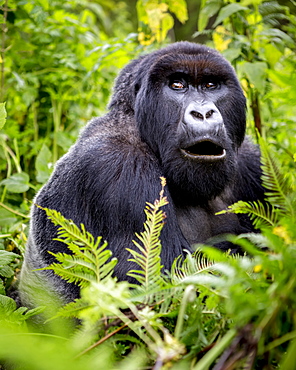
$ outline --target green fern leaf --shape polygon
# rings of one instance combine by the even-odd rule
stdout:
[[[106,278],[112,274],[117,263],[117,259],[111,259],[112,253],[107,247],[107,242],[102,242],[102,237],[95,238],[87,231],[82,223],[79,228],[72,220],[64,218],[61,213],[50,209],[39,207],[45,211],[48,217],[58,228],[58,238],[54,239],[66,244],[69,250],[69,254],[63,253],[51,253],[57,261],[43,270],[52,270],[63,279],[71,283],[74,283],[82,287],[88,286],[92,282],[98,282]]]
[[[153,290],[157,286],[163,286],[164,282],[163,278],[161,276],[162,265],[161,264],[161,249],[160,234],[164,224],[163,222],[165,217],[164,213],[160,208],[168,204],[167,198],[164,195],[164,190],[165,182],[162,178],[162,187],[159,200],[155,200],[154,204],[147,203],[145,210],[146,217],[146,221],[144,225],[144,231],[136,236],[140,242],[134,241],[133,242],[138,251],[131,249],[126,249],[134,256],[129,260],[136,263],[141,269],[129,271],[128,275],[136,279],[141,284],[141,288],[146,292]]]
[[[49,266],[42,269],[47,270],[51,270],[62,278],[70,283],[74,283],[81,287],[83,287],[88,286],[90,282],[95,280],[93,275],[91,274],[87,274],[84,269],[84,271],[80,271],[76,268],[76,264],[71,267],[67,267],[67,263],[54,263]]]
[[[290,202],[288,195],[291,191],[291,187],[290,182],[287,177],[282,174],[279,169],[275,160],[271,155],[269,150],[265,142],[262,137],[259,137],[259,141],[261,152],[261,159],[262,165],[261,167],[263,172],[262,177],[262,181],[263,185],[267,190],[266,194],[268,202],[274,206],[279,209],[284,213],[288,212],[293,213],[293,208]]]
[[[213,262],[204,256],[203,251],[199,248],[192,254],[188,254],[184,261],[181,255],[175,259],[171,269],[171,276],[172,282],[176,285],[180,284],[185,278],[189,276],[193,276],[202,273],[209,272],[213,272],[214,268],[213,267]]]
[[[263,138],[258,135],[261,152],[262,184],[267,190],[265,193],[267,203],[263,204],[261,201],[249,202],[240,201],[228,207],[228,209],[217,213],[218,214],[222,214],[230,212],[238,214],[241,213],[247,213],[256,228],[259,229],[274,227],[278,224],[280,215],[285,214],[294,215],[294,206],[290,196],[292,189],[289,179],[281,173],[275,159],[272,156]]]
[[[279,212],[276,208],[271,205],[265,205],[259,201],[255,202],[248,202],[240,201],[230,206],[229,206],[227,210],[224,210],[216,214],[223,214],[228,212],[237,214],[244,213],[248,215],[253,223],[255,228],[260,229],[264,228],[273,227],[277,224],[279,217]]]
[[[90,304],[84,300],[80,299],[76,299],[75,301],[71,302],[60,308],[56,316],[55,316],[51,319],[54,319],[58,317],[71,318],[79,318],[79,314],[84,310],[92,306]]]

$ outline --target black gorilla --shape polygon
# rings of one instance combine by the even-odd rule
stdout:
[[[239,234],[253,229],[246,216],[226,215],[215,216],[216,212],[239,200],[249,201],[263,198],[264,192],[260,180],[260,156],[257,148],[245,138],[245,98],[232,67],[219,53],[207,47],[181,41],[133,61],[123,69],[116,82],[109,112],[104,117],[93,119],[86,127],[74,146],[58,161],[50,179],[37,195],[35,203],[41,206],[57,210],[77,224],[83,223],[88,231],[107,240],[110,248],[119,261],[115,272],[119,279],[126,279],[126,272],[135,266],[127,260],[131,257],[126,248],[133,248],[134,233],[142,231],[145,218],[143,210],[147,201],[152,202],[159,197],[161,175],[167,179],[166,194],[170,203],[166,207],[167,219],[161,235],[162,247],[162,262],[168,270],[174,259],[195,243],[208,241],[211,237],[226,233]],[[21,298],[26,305],[30,303],[36,286],[44,286],[57,292],[68,302],[80,295],[77,287],[62,280],[48,271],[31,271],[48,265],[53,262],[53,256],[47,252],[68,252],[64,244],[54,240],[56,229],[39,208],[33,206],[30,232],[20,284]],[[229,245],[221,243],[218,247],[228,249]]]

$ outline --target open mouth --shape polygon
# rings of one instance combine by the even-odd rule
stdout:
[[[181,149],[182,153],[186,156],[195,159],[200,159],[212,161],[217,160],[223,159],[226,155],[226,151],[224,148],[217,144],[209,140],[206,140],[195,143],[194,145],[184,148]]]

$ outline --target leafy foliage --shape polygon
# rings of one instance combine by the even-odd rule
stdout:
[[[106,249],[107,243],[105,242],[100,246],[102,238],[98,237],[94,242],[94,237],[87,231],[82,223],[79,230],[72,220],[67,220],[57,211],[48,209],[44,209],[48,217],[54,224],[59,227],[57,231],[58,238],[56,240],[65,243],[72,254],[58,253],[51,253],[58,262],[44,268],[52,270],[66,281],[76,283],[81,287],[89,285],[91,281],[99,282],[113,273],[114,266],[118,263],[116,257],[108,261],[112,255],[111,251]]]
[[[296,232],[295,207],[295,103],[296,99],[295,10],[290,2],[201,0],[199,12],[195,1],[179,1],[137,1],[137,10],[131,1],[46,1],[1,0],[0,17],[2,39],[0,62],[0,279],[0,367],[34,370],[70,368],[74,370],[162,368],[191,369],[293,369],[295,364],[296,329],[295,312],[296,307],[295,258]],[[170,275],[162,275],[160,255],[161,249],[160,236],[165,215],[161,208],[167,202],[162,192],[157,203],[147,205],[144,232],[136,236],[131,258],[140,268],[129,273],[139,281],[139,286],[117,281],[111,274],[116,263],[101,238],[94,239],[82,226],[77,226],[54,211],[47,210],[49,216],[60,229],[58,238],[69,247],[69,254],[56,254],[57,262],[51,268],[62,277],[81,286],[81,298],[57,311],[48,332],[42,333],[29,323],[43,308],[31,310],[17,305],[13,299],[15,282],[21,263],[26,237],[29,208],[34,194],[50,176],[54,163],[72,144],[81,128],[89,118],[104,112],[116,71],[132,58],[175,38],[174,23],[184,30],[197,17],[198,31],[193,37],[216,48],[235,66],[249,103],[248,130],[251,134],[255,125],[265,139],[260,139],[267,204],[237,202],[229,211],[248,213],[261,233],[226,238],[245,249],[251,257],[233,257],[202,245],[184,260],[176,259]],[[63,320],[70,317],[80,318],[77,329],[69,328]]]
[[[262,138],[259,138],[259,141],[262,155],[261,156],[262,167],[263,173],[262,180],[263,184],[268,191],[266,193],[269,203],[278,209],[283,213],[290,213],[293,215],[294,211],[293,209],[293,205],[289,199],[290,195],[295,188],[295,186],[293,190],[291,183],[289,180],[288,175],[283,175],[280,171],[278,166],[275,161],[275,160],[269,151],[265,142]]]
[[[296,282],[291,273],[294,269],[295,253],[295,228],[291,235],[281,212],[277,214],[278,219],[272,224],[276,210],[270,206],[268,214],[256,204],[236,205],[238,211],[243,212],[246,208],[255,220],[266,217],[266,226],[261,220],[263,234],[259,237],[231,237],[231,241],[244,247],[253,257],[235,257],[225,254],[218,250],[202,246],[184,260],[177,259],[172,268],[170,279],[163,277],[160,264],[160,236],[164,215],[160,208],[167,203],[163,187],[160,193],[160,199],[146,208],[147,218],[143,232],[138,237],[144,246],[136,242],[139,252],[131,250],[133,261],[137,263],[142,270],[131,271],[130,276],[137,277],[140,287],[130,291],[131,285],[126,282],[118,282],[109,273],[97,282],[94,275],[81,291],[81,298],[63,307],[57,315],[64,317],[78,317],[82,322],[83,332],[89,334],[93,327],[103,330],[102,319],[107,316],[109,321],[108,327],[115,322],[120,327],[104,336],[83,352],[91,351],[127,327],[146,344],[148,360],[165,366],[169,362],[182,360],[190,361],[196,358],[202,349],[209,347],[205,355],[195,364],[194,369],[206,368],[217,361],[217,367],[227,368],[229,363],[235,363],[237,368],[244,365],[246,369],[260,368],[261,362],[267,358],[271,363],[278,359],[283,362],[283,369],[288,369],[294,359],[292,343],[287,357],[283,357],[283,344],[296,337],[294,317],[288,313],[295,308],[296,302],[293,293],[296,288]],[[77,243],[91,238],[83,228],[75,228],[59,215],[54,220],[55,224],[60,224],[60,234],[75,256],[81,253]],[[270,179],[276,173],[273,162],[268,166],[263,166],[263,176]],[[251,242],[258,240],[270,249],[265,252],[259,249]],[[283,187],[274,188],[278,181],[271,181],[272,199]],[[76,274],[76,283],[86,281],[80,274]],[[73,258],[72,263],[81,267],[80,261]],[[289,221],[295,225],[295,220],[289,214]],[[81,266],[85,274],[90,266]],[[184,358],[186,343],[189,351]],[[88,242],[93,250],[96,244]],[[268,155],[262,150],[262,157]],[[100,265],[100,255],[96,262]],[[285,325],[281,324],[285,315]],[[63,277],[64,273],[56,272]],[[54,269],[54,264],[48,267]],[[282,176],[280,172],[275,176]]]
[[[161,246],[159,238],[164,216],[161,207],[167,203],[162,187],[159,200],[147,206],[144,232],[137,236],[142,245],[137,242],[139,252],[132,250],[133,261],[141,268],[130,273],[141,282],[138,288],[126,282],[119,282],[111,275],[114,265],[112,261],[106,262],[109,255],[105,244],[100,245],[100,238],[95,240],[82,226],[78,227],[55,211],[45,209],[49,218],[58,226],[58,239],[67,245],[72,255],[60,254],[54,255],[61,264],[58,270],[55,263],[48,267],[65,279],[82,286],[81,298],[61,308],[55,317],[64,318],[75,317],[80,319],[80,326],[66,347],[65,358],[71,355],[76,347],[86,369],[94,367],[96,354],[108,348],[107,343],[114,344],[113,356],[104,365],[112,369],[126,352],[119,352],[123,345],[126,350],[136,349],[137,356],[127,355],[131,362],[130,369],[136,369],[142,357],[142,365],[167,366],[171,363],[200,370],[216,364],[218,368],[227,368],[231,362],[238,368],[244,365],[246,369],[261,368],[262,361],[281,363],[284,370],[290,369],[295,360],[293,341],[296,335],[294,318],[296,282],[293,276],[295,257],[295,219],[278,214],[277,226],[263,227],[263,235],[252,238],[232,237],[231,241],[245,247],[254,257],[233,257],[218,250],[203,246],[183,261],[177,258],[172,269],[170,278],[162,276],[160,261]],[[3,296],[5,308],[0,317],[10,317],[11,330],[16,330],[13,321],[18,324],[40,311],[28,311],[24,308],[17,310],[11,299]],[[275,171],[269,166],[263,166],[264,176],[271,178]],[[270,249],[265,252],[257,248],[253,243],[257,239]],[[30,355],[32,369],[41,362]],[[61,338],[56,338],[51,345],[56,349]],[[24,361],[20,351],[20,358],[12,361],[17,364]],[[46,338],[41,347],[46,354]],[[80,369],[80,360],[72,365]],[[134,336],[129,336],[127,330],[132,331]],[[290,340],[292,345],[287,349],[287,344]],[[10,358],[7,351],[4,358]],[[31,353],[27,346],[26,353]],[[273,181],[271,185],[275,193]],[[4,325],[2,333],[7,329]]]
[[[260,229],[272,226],[276,226],[278,219],[278,211],[273,207],[269,205],[264,204],[260,201],[254,202],[246,202],[240,201],[230,206],[229,207],[229,212],[234,213],[244,213],[248,214],[253,222],[254,226],[258,229]],[[222,211],[217,214],[222,214],[228,211]]]
[[[29,310],[25,307],[17,307],[16,302],[11,298],[0,294],[0,321],[1,325],[5,325],[9,324],[9,325],[13,326],[13,324],[20,325],[33,316],[38,314],[43,311],[42,307]]]
[[[113,1],[79,2],[72,0],[62,1],[35,1],[5,0],[0,2],[1,31],[2,35],[0,62],[0,159],[0,229],[14,239],[19,237],[23,231],[23,226],[27,224],[30,203],[35,193],[48,178],[57,159],[68,150],[76,138],[80,129],[91,117],[104,113],[109,99],[111,87],[118,70],[144,49],[138,44],[127,9],[127,5],[122,2]],[[6,111],[9,112],[5,126]]]
[[[184,261],[181,256],[177,258],[174,262],[172,266],[172,278],[176,285],[177,284],[183,281],[186,277],[195,275],[195,274],[207,272],[213,272],[213,261],[207,259],[201,249],[197,248],[193,254],[188,254]]]
[[[0,279],[0,294],[5,294],[5,287],[4,282],[13,277],[15,273],[14,269],[15,271],[14,261],[20,256],[16,254],[5,250],[0,250],[0,277],[3,279]]]
[[[140,25],[138,38],[142,45],[148,45],[152,43],[156,40],[158,43],[162,43],[166,38],[168,31],[173,28],[174,23],[173,14],[180,22],[184,23],[188,18],[187,8],[185,0],[164,0],[160,1],[156,0],[139,0],[137,3],[137,9]]]
[[[161,277],[161,270],[162,268],[160,255],[161,251],[160,234],[163,227],[164,213],[159,209],[169,203],[164,195],[164,187],[166,183],[165,179],[161,177],[162,187],[159,200],[156,200],[154,204],[147,203],[145,211],[146,217],[146,221],[144,225],[144,230],[140,235],[136,233],[136,236],[143,245],[142,247],[138,242],[133,241],[139,252],[128,248],[126,249],[134,256],[129,260],[137,263],[141,268],[141,270],[133,270],[128,273],[129,276],[133,277],[141,284],[142,288],[146,291],[155,285],[161,287],[164,283]]]
[[[198,19],[198,30],[193,36],[210,38],[209,44],[219,50],[235,67],[248,100],[249,113],[248,117],[249,121],[262,135],[269,134],[269,138],[274,144],[277,150],[286,162],[290,163],[291,154],[288,149],[293,145],[293,140],[290,135],[295,136],[295,115],[290,107],[290,102],[296,100],[295,90],[293,89],[295,74],[295,40],[296,36],[295,29],[295,13],[287,6],[282,5],[290,2],[264,1],[233,1],[208,0],[202,1]],[[289,137],[283,133],[289,131]]]
[[[221,335],[221,340],[200,359],[194,368],[198,369],[209,366],[225,351],[218,361],[217,366],[226,367],[232,362],[250,368],[260,365],[260,361],[268,355],[271,362],[276,358],[282,358],[281,345],[295,337],[293,316],[281,326],[282,315],[296,305],[292,292],[296,289],[296,282],[291,271],[294,267],[295,253],[294,242],[296,238],[294,227],[293,235],[289,233],[291,223],[295,226],[296,221],[293,217],[293,213],[288,215],[288,225],[282,211],[288,212],[286,191],[292,191],[291,187],[283,186],[282,174],[275,166],[263,140],[260,139],[262,150],[262,166],[264,183],[267,188],[267,201],[271,197],[270,207],[261,204],[240,202],[230,208],[232,212],[248,212],[262,232],[260,243],[267,245],[270,251],[262,252],[251,242],[257,238],[244,240],[239,237],[231,237],[231,241],[244,247],[253,257],[233,257],[208,247],[202,247],[183,261],[179,258],[175,262],[172,268],[170,281],[162,276],[160,261],[161,246],[160,237],[164,215],[160,208],[167,203],[164,193],[164,179],[159,200],[147,206],[144,232],[137,236],[143,245],[135,243],[139,251],[130,250],[134,261],[142,270],[134,270],[129,273],[139,281],[140,287],[130,292],[128,282],[117,283],[109,274],[97,282],[93,276],[83,290],[81,298],[61,309],[58,316],[77,317],[83,321],[85,330],[99,324],[104,316],[115,317],[132,330],[147,345],[150,360],[164,365],[171,360],[177,361],[186,352],[183,346],[196,331],[189,328],[192,318],[199,314],[198,321],[208,333],[199,340],[198,351],[217,340],[217,336]],[[59,233],[75,255],[81,253],[76,241],[72,247],[73,239],[85,240],[90,237],[83,228],[70,232],[73,226],[64,219]],[[191,345],[187,359],[195,358],[197,348]],[[283,357],[283,363],[291,364],[293,347],[291,343],[289,358]],[[170,332],[172,321],[165,321],[166,317],[176,318],[173,332]],[[174,349],[173,354],[168,349],[168,340]],[[84,280],[78,273],[76,283]],[[70,261],[80,266],[75,257]],[[283,200],[278,213],[279,203],[278,199]],[[54,222],[61,223],[60,215]],[[187,311],[192,317],[185,319]],[[159,331],[165,334],[163,338],[159,335]],[[88,266],[81,266],[87,272]],[[281,300],[274,300],[280,294]],[[211,320],[207,320],[209,315],[213,316]],[[141,305],[139,310],[134,304]],[[129,309],[133,319],[127,313]],[[222,317],[223,329],[220,327]],[[63,277],[63,273],[57,272]]]
[[[264,205],[261,201],[251,202],[246,202],[240,201],[230,206],[228,210],[219,212],[221,214],[229,212],[236,213],[247,213],[253,222],[255,227],[259,229],[264,229],[272,227],[278,227],[283,217],[290,217],[292,221],[294,221],[295,215],[294,209],[295,205],[295,184],[291,182],[289,178],[283,175],[267,147],[265,142],[260,136],[259,139],[261,151],[262,175],[262,182],[266,190],[265,194],[267,201]]]

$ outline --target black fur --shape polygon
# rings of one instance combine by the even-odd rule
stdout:
[[[152,202],[159,197],[161,175],[167,178],[166,194],[170,203],[165,208],[167,219],[161,235],[162,247],[162,262],[168,270],[174,259],[196,242],[205,242],[214,236],[225,233],[240,233],[253,230],[247,218],[234,215],[215,216],[216,213],[239,199],[248,200],[263,199],[263,190],[260,180],[260,158],[258,149],[245,138],[245,98],[233,69],[219,53],[207,47],[181,41],[133,61],[123,69],[116,82],[108,113],[103,118],[95,118],[88,124],[78,140],[68,153],[59,160],[50,179],[37,195],[35,201],[40,206],[55,209],[78,224],[83,223],[88,231],[107,240],[110,248],[119,261],[115,272],[119,279],[126,279],[126,272],[135,266],[126,260],[131,257],[125,248],[133,248],[132,240],[136,232],[142,231],[145,219],[143,210],[147,201]],[[47,252],[68,252],[64,244],[53,240],[57,230],[38,207],[33,207],[30,233],[20,285],[21,297],[25,304],[33,304],[33,287],[46,285],[46,289],[56,291],[66,302],[79,296],[78,288],[61,280],[50,272],[31,270],[44,267],[53,262],[53,256]],[[212,160],[207,156],[196,159],[186,155],[181,150],[201,140],[211,140],[226,150],[226,156],[218,160]],[[217,118],[211,126],[203,123],[189,124],[192,118],[186,119],[185,114],[186,108],[196,100],[217,108]],[[185,78],[187,86],[185,90],[175,91],[170,84],[174,78]],[[204,88],[209,81],[218,85],[213,88]],[[222,244],[221,249],[230,247]]]

